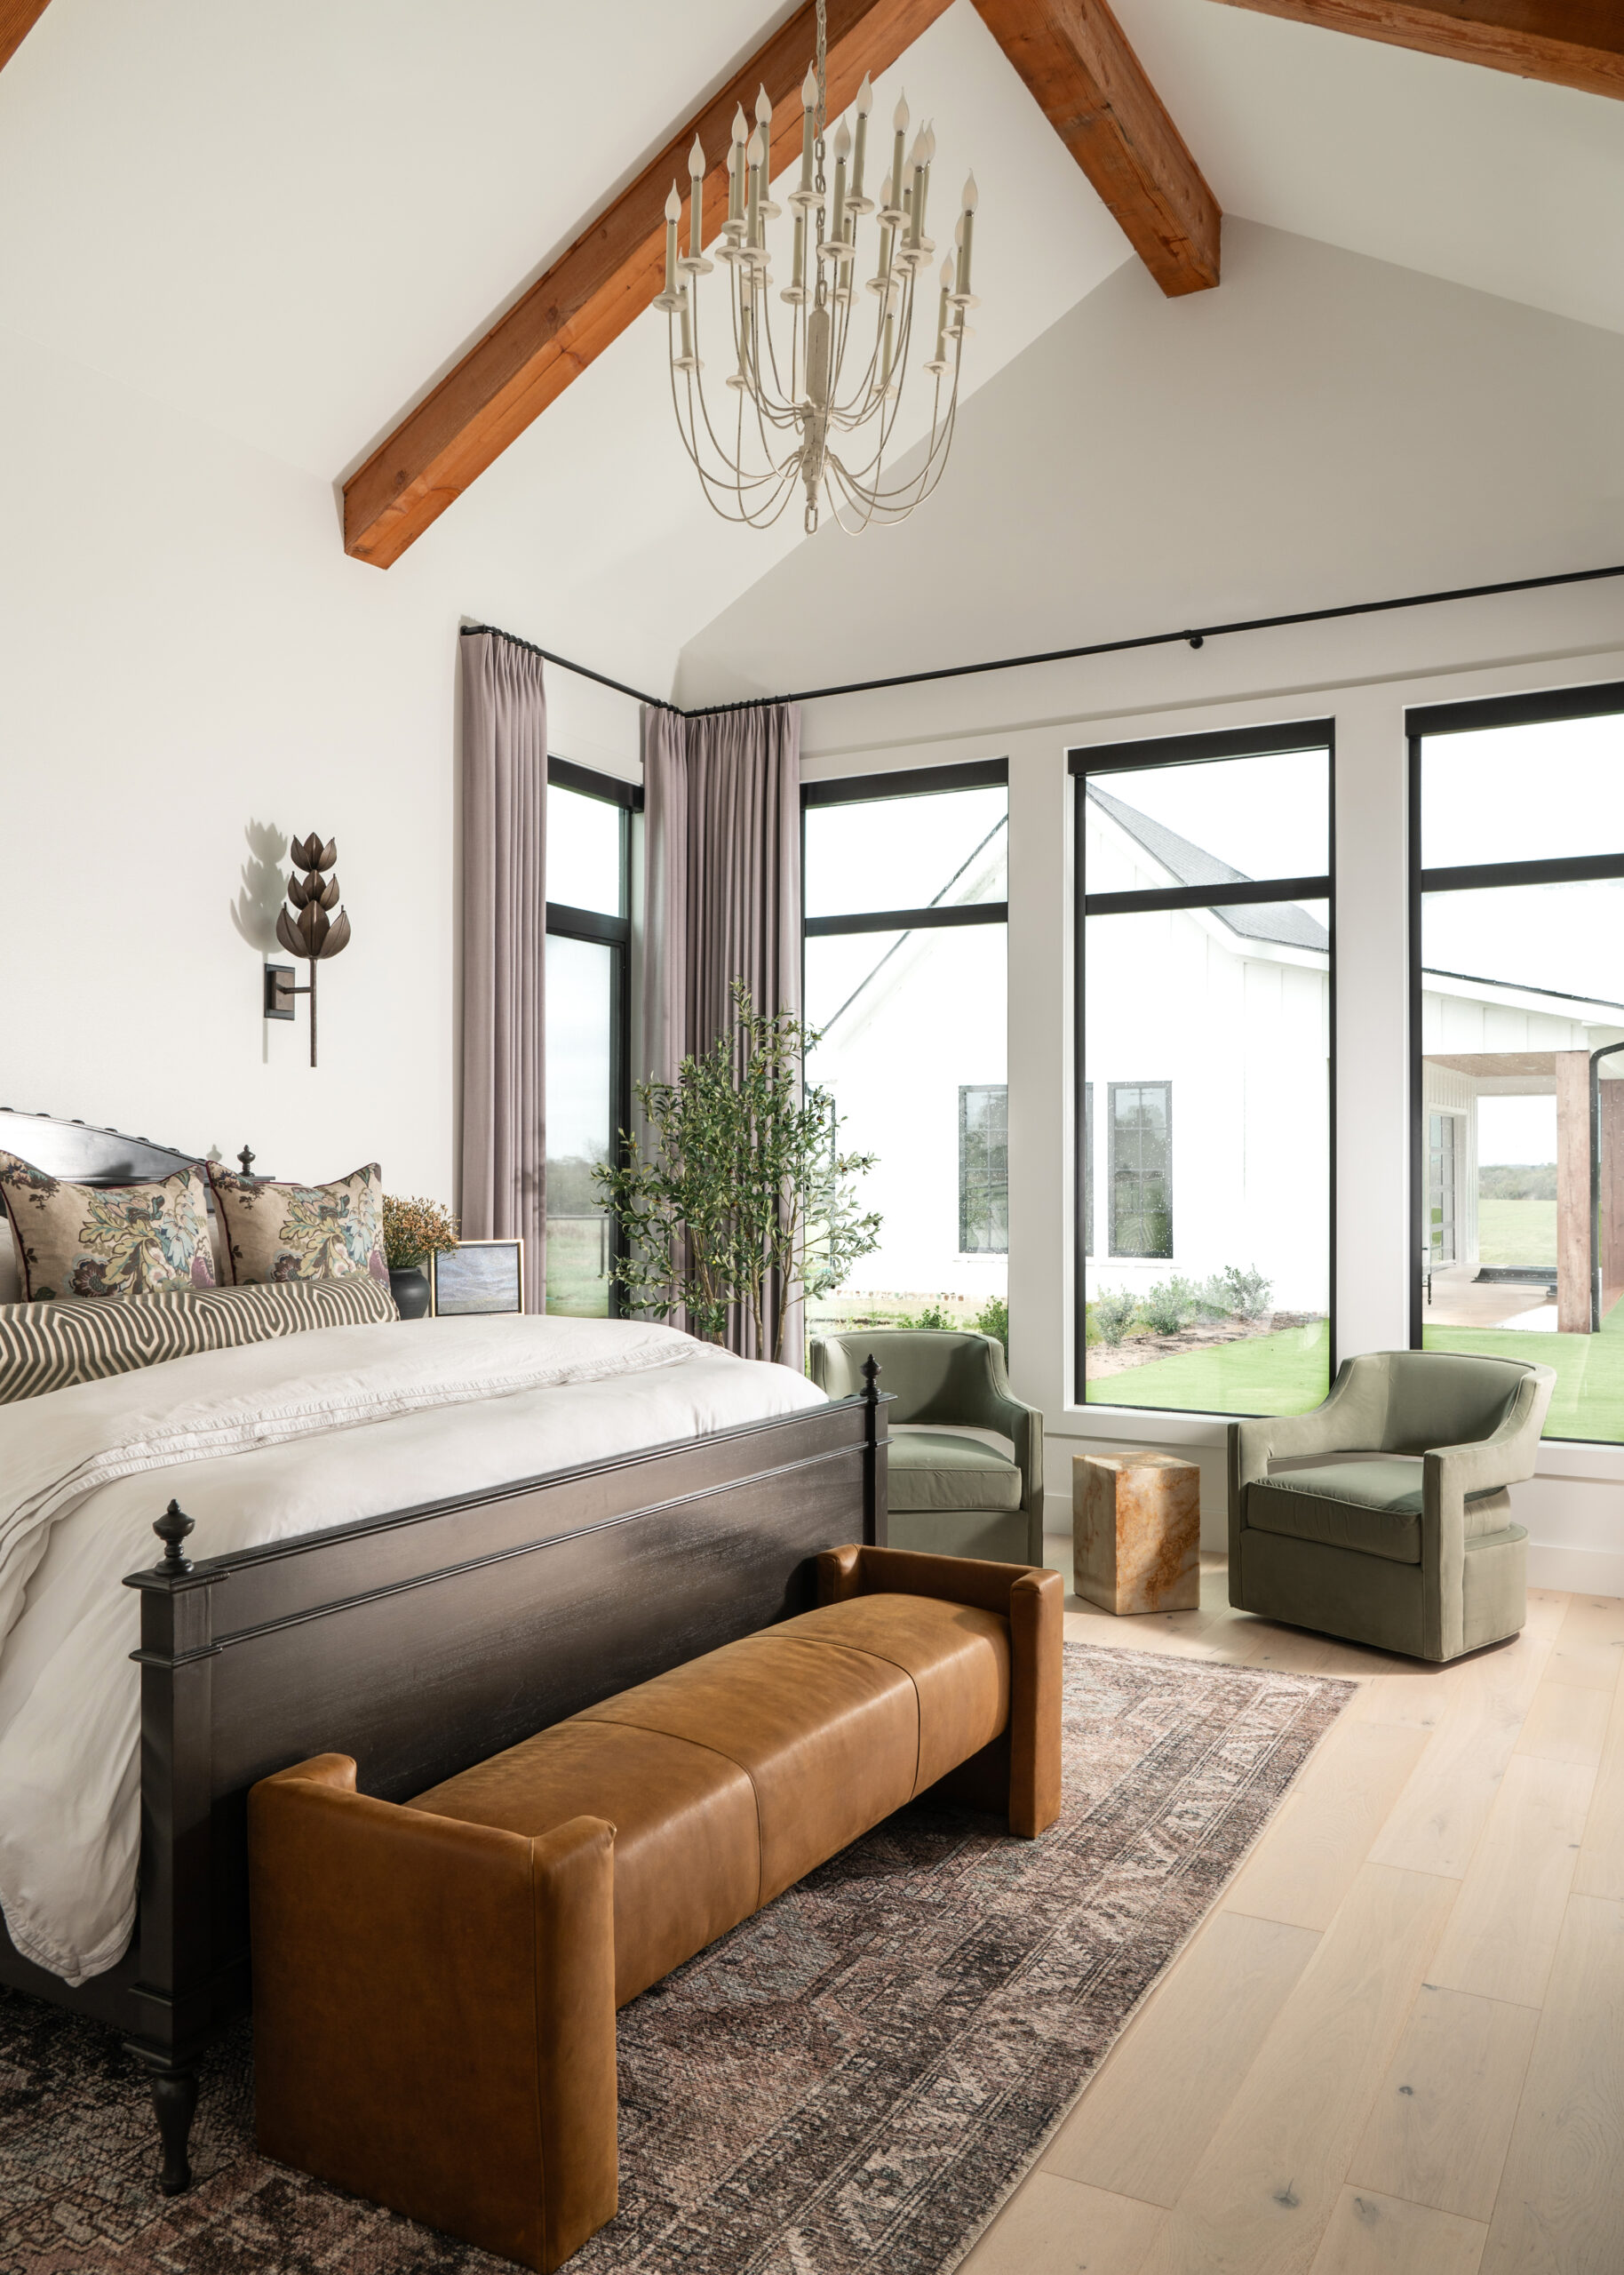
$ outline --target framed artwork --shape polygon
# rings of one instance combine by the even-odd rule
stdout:
[[[518,1239],[462,1241],[456,1249],[434,1256],[430,1263],[431,1309],[434,1315],[443,1316],[522,1312],[524,1305],[523,1243]]]

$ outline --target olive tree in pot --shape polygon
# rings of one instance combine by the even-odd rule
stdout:
[[[780,1361],[795,1304],[840,1287],[854,1262],[877,1246],[881,1219],[861,1210],[856,1184],[875,1156],[840,1151],[840,1120],[832,1093],[805,1080],[805,1058],[818,1036],[789,1013],[759,1014],[743,982],[734,981],[732,1026],[705,1055],[684,1058],[673,1082],[637,1085],[644,1133],[623,1133],[621,1163],[599,1165],[593,1175],[621,1231],[625,1253],[611,1269],[629,1310],[642,1316],[679,1317],[698,1336]]]

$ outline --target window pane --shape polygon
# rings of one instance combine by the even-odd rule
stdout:
[[[1547,1435],[1624,1441],[1624,1056],[1608,1055],[1607,1045],[1624,1041],[1624,881],[1429,894],[1422,899],[1422,1102],[1427,1136],[1428,1210],[1421,1265],[1423,1346],[1537,1360],[1558,1373]],[[1601,1154],[1598,1177],[1592,1164],[1592,1115]]]
[[[1086,1398],[1100,1402],[1222,1413],[1303,1412],[1321,1401],[1328,1387],[1329,1203],[1329,938],[1324,902],[1089,917],[1084,929],[1085,1077],[1100,1110],[1083,1114],[1084,1193],[1096,1181],[1104,1203],[1086,1270],[1087,1336],[1084,1361]]]
[[[1424,738],[1421,762],[1422,863],[1429,868],[1624,852],[1624,715],[1614,715]]]
[[[1090,893],[1321,875],[1329,870],[1329,754],[1322,750],[1106,771],[1087,777],[1087,889]]]
[[[1173,1255],[1170,1109],[1170,1083],[1111,1084],[1111,1251],[1113,1256],[1166,1258]]]
[[[1007,787],[996,786],[810,807],[805,810],[805,914],[810,917],[1004,901],[1007,898]]]
[[[610,1222],[591,1177],[593,1165],[608,1161],[613,1138],[612,1111],[616,1005],[616,948],[551,933],[545,942],[546,1219],[546,1310],[579,1318],[609,1315]]]
[[[809,1306],[810,1324],[969,1323],[1007,1291],[1007,1207],[1005,927],[989,924],[955,929],[815,938],[806,942],[807,1017],[824,1035],[808,1062],[809,1078],[832,1089],[843,1120],[841,1149],[877,1153],[877,1166],[862,1182],[862,1207],[883,1217],[880,1247],[856,1265],[846,1287]]]
[[[961,1086],[959,1093],[959,1250],[964,1253],[1008,1253],[1007,1178],[1007,1090],[1006,1085]]]
[[[547,899],[568,906],[614,916],[625,915],[624,808],[555,784],[549,784],[547,794],[545,859]]]

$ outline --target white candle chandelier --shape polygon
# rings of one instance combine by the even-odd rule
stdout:
[[[698,281],[714,271],[703,251],[704,152],[697,136],[690,155],[689,251],[680,256],[681,198],[674,182],[666,204],[665,290],[653,304],[669,315],[672,389],[679,428],[709,502],[723,517],[762,528],[778,520],[798,484],[804,490],[806,531],[817,528],[822,492],[844,531],[903,519],[934,490],[947,459],[954,427],[967,312],[979,304],[969,288],[977,188],[967,180],[952,255],[941,263],[934,353],[922,366],[934,386],[928,446],[917,473],[887,488],[884,476],[913,334],[916,293],[936,248],[924,230],[935,135],[926,124],[904,157],[909,116],[905,99],[896,106],[892,165],[876,201],[864,192],[872,86],[866,76],[856,100],[856,138],[842,119],[835,133],[832,204],[825,186],[825,0],[817,0],[816,62],[804,81],[800,179],[787,198],[794,214],[791,282],[777,295],[791,315],[775,335],[766,225],[782,212],[770,198],[772,105],[761,89],[752,132],[740,106],[733,124],[728,217],[716,253],[729,275],[733,409],[713,417],[705,391]],[[859,220],[872,213],[879,229],[876,272],[865,283],[876,311],[871,350],[856,342],[863,298],[854,285]]]

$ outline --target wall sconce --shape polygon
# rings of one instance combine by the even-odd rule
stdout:
[[[314,834],[304,842],[291,840],[290,854],[297,874],[289,875],[286,896],[293,909],[284,906],[278,913],[275,938],[289,953],[309,962],[311,977],[307,986],[295,986],[291,967],[267,964],[264,977],[264,1018],[293,1020],[295,996],[306,994],[310,999],[310,1066],[317,1065],[316,976],[319,962],[339,954],[351,939],[350,922],[342,906],[331,920],[327,914],[338,901],[340,887],[336,874],[330,879],[323,874],[336,864],[336,840],[324,843]]]

